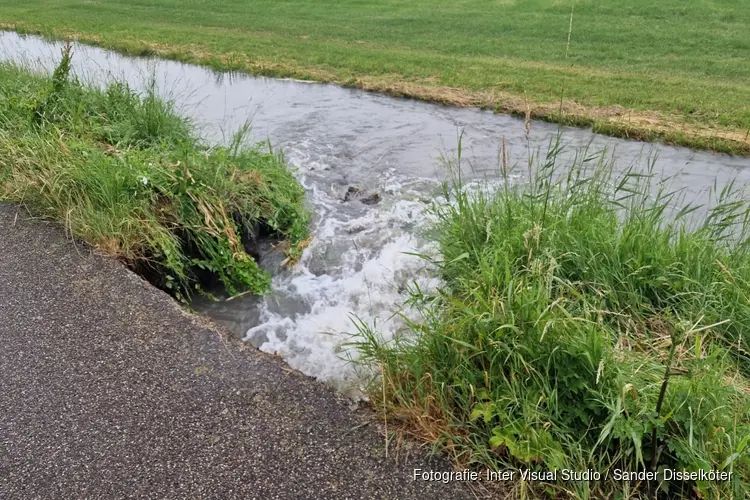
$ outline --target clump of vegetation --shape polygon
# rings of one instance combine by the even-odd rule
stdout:
[[[450,453],[460,466],[519,467],[539,470],[600,471],[600,481],[564,481],[514,484],[535,494],[619,497],[662,495],[745,499],[750,489],[750,313],[749,209],[730,186],[719,194],[714,208],[685,205],[680,195],[652,182],[652,176],[630,171],[617,176],[604,155],[579,155],[566,174],[558,168],[560,147],[554,144],[542,162],[531,161],[531,181],[525,185],[510,185],[506,166],[497,188],[470,189],[457,179],[445,186],[445,200],[434,208],[437,219],[433,234],[439,244],[439,258],[429,258],[443,282],[435,292],[413,289],[409,303],[420,313],[417,320],[407,320],[408,331],[393,342],[385,342],[367,325],[358,325],[365,338],[358,345],[363,361],[380,365],[370,396],[388,421]],[[733,472],[731,481],[616,481],[612,473],[617,468],[627,471],[714,470]]]
[[[52,78],[39,77],[15,66],[0,66],[0,198],[24,204],[32,213],[62,222],[71,235],[86,241],[103,253],[120,259],[158,286],[185,300],[203,284],[218,279],[231,294],[247,290],[260,294],[270,287],[270,279],[250,254],[257,236],[273,237],[285,241],[291,258],[296,257],[307,236],[308,215],[303,206],[304,190],[287,169],[282,156],[263,146],[241,147],[246,128],[239,133],[230,147],[205,147],[194,137],[189,123],[175,113],[171,103],[159,98],[153,85],[141,96],[122,83],[114,83],[102,90],[84,86],[70,75],[70,50],[68,46]]]

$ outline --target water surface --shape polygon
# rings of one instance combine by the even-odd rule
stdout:
[[[478,178],[496,175],[499,142],[504,138],[512,161],[524,166],[528,152],[543,148],[561,131],[569,159],[577,148],[608,149],[615,154],[621,167],[645,168],[649,154],[657,156],[657,170],[683,189],[689,201],[704,202],[715,179],[720,186],[735,178],[743,185],[750,180],[750,160],[662,145],[652,145],[602,136],[586,130],[533,121],[527,138],[522,119],[474,109],[462,109],[391,97],[338,86],[215,72],[201,67],[151,58],[129,58],[97,48],[74,44],[73,73],[97,86],[115,79],[125,80],[135,89],[143,90],[153,78],[161,95],[173,99],[179,111],[192,119],[208,143],[225,143],[250,118],[254,140],[270,140],[273,147],[282,149],[307,191],[313,216],[312,240],[297,267],[279,270],[279,256],[271,251],[261,264],[275,272],[272,294],[264,298],[243,297],[214,303],[200,302],[195,306],[264,351],[279,353],[293,367],[349,391],[358,381],[356,370],[345,361],[349,350],[341,345],[355,330],[350,319],[357,316],[390,337],[400,326],[391,315],[404,296],[404,285],[415,280],[429,287],[431,282],[421,260],[404,252],[430,251],[418,235],[428,219],[426,211],[446,173],[436,160],[442,154],[455,155],[458,135],[463,132],[463,164],[468,175]],[[39,37],[2,32],[0,36],[0,60],[19,62],[48,73],[59,59],[62,43],[51,43]],[[372,205],[343,200],[350,185],[381,194],[382,202]]]

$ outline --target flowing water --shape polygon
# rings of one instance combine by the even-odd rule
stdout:
[[[264,298],[242,297],[227,301],[195,303],[195,307],[264,351],[281,354],[291,366],[348,392],[357,390],[358,373],[346,360],[352,351],[345,345],[355,330],[351,319],[359,318],[389,337],[397,331],[400,322],[391,316],[405,296],[405,285],[415,280],[428,288],[431,282],[422,261],[409,253],[431,251],[419,234],[430,218],[427,210],[447,172],[436,161],[442,155],[455,156],[459,134],[463,132],[463,163],[467,174],[477,179],[496,175],[498,147],[503,136],[513,161],[524,166],[528,151],[543,149],[560,131],[569,156],[579,147],[612,150],[623,168],[632,164],[645,169],[648,154],[657,155],[657,171],[669,176],[691,201],[707,201],[707,189],[716,181],[720,185],[736,178],[741,185],[750,181],[750,160],[674,147],[608,138],[583,130],[534,121],[528,138],[522,119],[473,109],[462,109],[396,98],[330,85],[214,72],[205,68],[152,58],[128,58],[109,51],[75,44],[73,60],[74,72],[84,81],[98,86],[114,79],[127,81],[133,89],[142,90],[154,80],[160,94],[174,100],[179,111],[192,119],[208,143],[224,143],[250,118],[253,140],[270,140],[274,148],[281,148],[307,191],[312,216],[312,242],[294,269],[281,268],[278,252],[268,251],[260,263],[274,273],[273,293]],[[59,59],[62,44],[4,31],[0,35],[0,59],[20,63],[48,73]],[[362,203],[362,198],[343,201],[349,186],[358,186],[366,194],[378,192],[382,201],[372,204]]]

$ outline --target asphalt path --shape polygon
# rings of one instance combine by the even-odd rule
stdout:
[[[188,313],[165,294],[146,283],[117,262],[94,254],[84,245],[72,242],[57,225],[28,220],[28,215],[16,206],[0,203],[0,499],[72,498],[361,499],[457,499],[473,497],[463,484],[413,480],[413,469],[444,471],[451,469],[444,460],[428,459],[422,449],[405,447],[386,455],[383,436],[374,424],[368,425],[368,409],[351,409],[351,402],[317,382],[288,368],[281,360],[244,345],[204,319]]]

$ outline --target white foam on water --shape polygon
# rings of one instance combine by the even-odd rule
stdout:
[[[422,289],[431,289],[437,282],[426,267],[426,261],[413,253],[433,253],[433,245],[422,240],[418,234],[430,220],[429,204],[420,193],[407,187],[415,179],[401,179],[393,172],[381,181],[380,192],[398,192],[398,197],[387,197],[378,205],[365,207],[357,202],[344,203],[304,176],[305,163],[300,163],[300,170],[318,218],[311,243],[290,276],[275,277],[272,295],[261,305],[261,324],[248,330],[245,339],[259,345],[261,350],[281,355],[292,367],[333,385],[340,390],[352,394],[358,393],[360,379],[356,366],[349,362],[357,356],[354,348],[345,344],[358,340],[355,319],[373,327],[387,340],[393,337],[403,325],[402,319],[394,314],[399,306],[407,297],[407,285],[416,282]],[[290,315],[283,305],[291,302],[304,312]]]
[[[427,294],[438,286],[439,280],[429,269],[429,263],[419,254],[437,257],[437,244],[423,238],[422,232],[435,220],[430,209],[434,194],[441,190],[438,180],[402,176],[393,168],[373,188],[385,196],[380,204],[367,207],[355,201],[344,203],[341,199],[342,186],[328,186],[324,180],[327,166],[323,155],[310,156],[311,144],[301,143],[286,154],[308,193],[315,219],[312,240],[292,274],[274,277],[273,292],[261,305],[260,323],[247,331],[245,339],[264,351],[281,355],[290,366],[327,383],[352,396],[360,396],[361,383],[369,376],[368,368],[351,363],[358,355],[351,343],[361,339],[354,321],[366,324],[385,342],[392,340],[405,327],[402,315],[414,319],[416,312],[403,308],[409,289],[414,283]],[[492,189],[499,179],[467,182],[465,189],[470,192]]]

